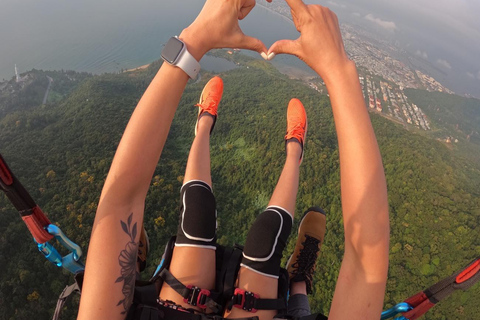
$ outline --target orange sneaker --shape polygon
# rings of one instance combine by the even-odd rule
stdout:
[[[214,121],[210,131],[210,133],[212,132],[216,121],[217,115],[217,109],[223,94],[223,81],[219,76],[215,76],[206,84],[201,94],[199,102],[196,106],[198,106],[199,110],[197,120],[195,127],[195,136],[197,133],[198,123],[199,119],[207,113],[213,117]]]
[[[302,148],[302,151],[300,159],[300,164],[303,160],[304,148],[304,144],[306,139],[307,127],[307,116],[303,105],[300,100],[294,98],[290,100],[287,111],[287,133],[285,136],[285,140],[286,144],[292,140],[299,142]]]

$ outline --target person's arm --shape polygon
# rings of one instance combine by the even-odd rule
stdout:
[[[388,268],[389,236],[390,231],[389,226],[388,205],[386,184],[380,152],[363,97],[355,65],[346,55],[336,15],[327,8],[316,5],[306,5],[300,0],[287,0],[291,8],[295,25],[302,35],[296,40],[281,40],[272,45],[269,52],[294,54],[304,61],[324,79],[330,96],[338,139],[340,155],[341,187],[342,206],[345,234],[345,252],[328,319],[379,319],[383,304]]]
[[[100,197],[89,247],[78,319],[123,319],[133,298],[136,259],[143,218],[145,198],[156,166],[165,143],[175,112],[188,79],[186,73],[180,69],[164,63],[139,102],[126,128],[117,150]],[[224,47],[252,49],[260,53],[266,51],[264,44],[257,39],[244,35],[238,25],[238,20],[244,18],[255,5],[255,0],[208,0],[196,20],[180,34],[179,38],[184,41],[190,53],[199,61],[206,52],[213,48]]]

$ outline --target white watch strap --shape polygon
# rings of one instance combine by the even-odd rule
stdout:
[[[181,56],[177,58],[176,66],[180,68],[192,79],[196,79],[201,67],[199,63],[188,51],[186,47],[185,48],[181,54]]]

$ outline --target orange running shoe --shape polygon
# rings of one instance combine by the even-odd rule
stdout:
[[[195,136],[197,133],[198,123],[199,119],[207,113],[207,114],[212,116],[214,120],[213,124],[211,128],[210,133],[212,132],[216,121],[217,116],[217,112],[218,106],[221,100],[223,92],[223,81],[219,76],[215,76],[206,84],[201,94],[199,102],[196,106],[198,106],[199,110],[197,120],[195,127]]]
[[[287,132],[285,136],[285,140],[286,144],[292,140],[299,142],[302,148],[302,151],[300,159],[300,165],[303,159],[304,149],[304,144],[306,139],[307,127],[307,116],[303,105],[300,100],[294,98],[290,100],[287,111]]]

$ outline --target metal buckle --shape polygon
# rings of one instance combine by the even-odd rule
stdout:
[[[71,252],[63,257],[60,254],[53,245],[48,242],[42,243],[37,243],[38,250],[43,253],[47,260],[48,260],[59,267],[62,267],[74,274],[84,270],[85,266],[79,261],[82,255],[82,251],[80,247],[69,239],[62,231],[60,228],[55,225],[51,224],[47,226],[46,231],[52,235],[66,248]]]
[[[237,288],[236,288],[234,292],[234,296],[233,297],[234,301],[233,307],[239,308],[249,312],[255,313],[258,311],[254,307],[255,300],[260,298],[261,297],[257,294]],[[238,297],[241,297],[241,303],[234,303],[238,301]]]
[[[202,289],[198,287],[192,285],[188,285],[187,287],[190,291],[188,298],[184,298],[183,301],[193,306],[196,306],[202,309],[206,309],[207,307],[206,305],[207,299],[210,295],[210,291],[206,289]]]

